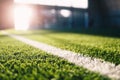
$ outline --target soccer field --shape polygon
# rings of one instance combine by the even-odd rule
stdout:
[[[62,49],[69,50],[77,53],[81,53],[81,54],[93,57],[99,58],[104,60],[107,61],[114,63],[117,65],[120,64],[120,38],[110,37],[102,36],[92,35],[76,33],[62,32],[53,31],[47,30],[39,30],[35,31],[26,31],[28,32],[24,31],[22,32],[14,31],[9,31],[15,34],[18,34],[28,38],[42,42],[58,47]]]
[[[70,63],[63,59],[59,58],[56,56],[51,55],[38,49],[32,47],[14,39],[9,37],[5,35],[0,34],[0,79],[3,80],[14,80],[18,79],[19,80],[108,80],[110,79],[106,77],[101,75],[98,73],[92,72],[82,67],[79,67],[71,63]]]

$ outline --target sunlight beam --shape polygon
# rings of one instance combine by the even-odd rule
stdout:
[[[22,6],[18,5],[20,6],[15,6],[14,9],[14,21],[15,25],[14,23],[15,27],[15,30],[27,30],[28,29],[30,25],[30,21],[33,14],[32,9],[30,7],[26,6]]]

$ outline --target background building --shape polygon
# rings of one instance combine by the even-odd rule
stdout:
[[[74,5],[70,3],[67,6],[62,4],[48,4],[47,2],[45,6],[45,4],[37,3],[16,3],[12,0],[0,0],[0,29],[4,29],[14,27],[15,25],[14,14],[13,12],[15,5],[25,5],[31,7],[34,12],[34,15],[30,21],[32,21],[28,24],[30,25],[29,29],[49,28],[67,29],[72,29],[91,28],[116,28],[116,29],[120,28],[120,1],[118,0],[109,0],[109,3],[108,0],[89,0],[88,3],[88,7],[86,6],[82,8]],[[25,14],[28,14],[24,12],[22,12]],[[23,19],[24,21],[24,16]],[[67,0],[65,1],[67,2]],[[65,3],[67,4],[69,3]],[[76,4],[78,4],[77,2]]]

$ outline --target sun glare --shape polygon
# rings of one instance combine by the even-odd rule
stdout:
[[[30,21],[32,17],[33,13],[32,9],[30,7],[26,6],[22,5],[24,6],[15,6],[14,9],[14,20],[15,26],[15,30],[27,30],[28,29],[30,25]]]

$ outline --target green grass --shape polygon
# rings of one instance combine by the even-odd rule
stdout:
[[[63,59],[59,58],[56,56],[50,55],[44,52],[32,47],[25,44],[9,37],[4,35],[1,35],[0,33],[0,80],[109,80],[109,78],[107,78],[104,76],[102,76],[97,73],[96,73],[89,71],[88,70],[81,67],[76,66],[73,64],[68,62]]]
[[[45,30],[37,30],[39,31],[34,31],[20,32],[16,32],[12,31],[12,33],[19,34],[20,34],[28,38],[42,42],[58,47],[64,49],[72,51],[79,53],[81,53],[85,55],[88,55],[92,57],[95,57],[103,59],[106,61],[108,61],[116,64],[116,65],[120,64],[120,38],[107,37],[103,36],[92,35],[76,33],[62,32],[53,31]]]

